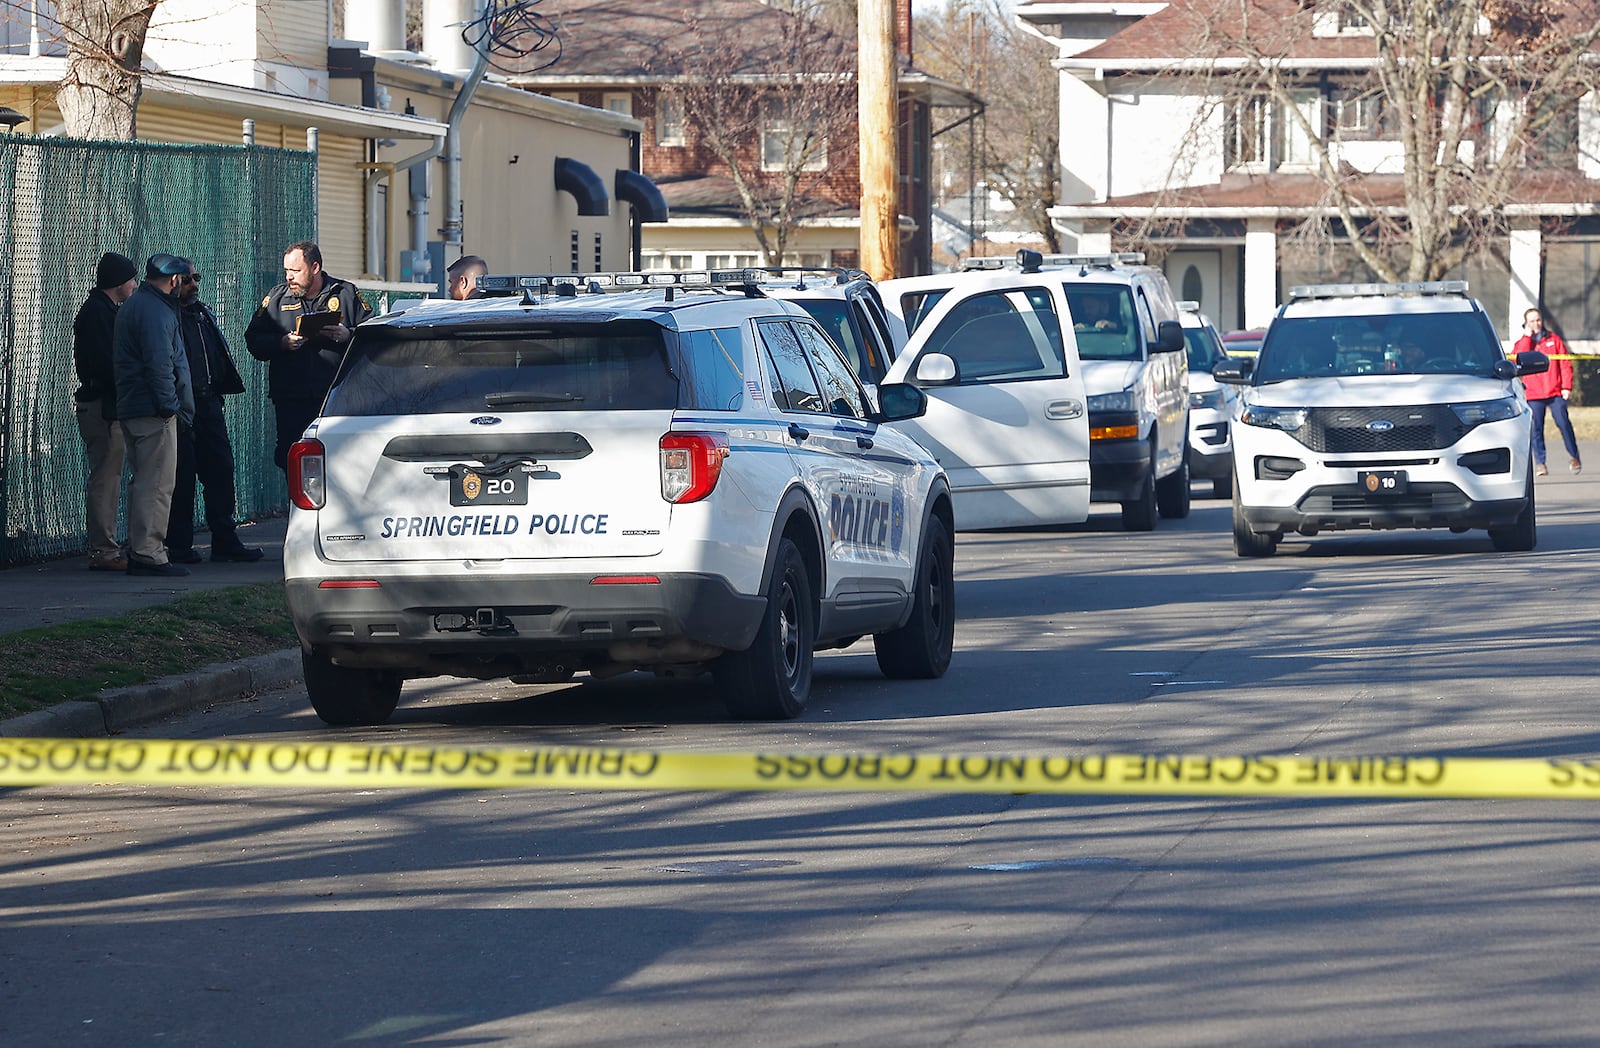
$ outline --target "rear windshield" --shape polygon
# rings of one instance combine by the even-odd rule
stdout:
[[[1254,372],[1258,384],[1308,377],[1384,374],[1458,374],[1488,377],[1503,354],[1485,318],[1477,312],[1454,312],[1322,317],[1281,317],[1272,322]]]
[[[670,365],[662,328],[649,322],[623,321],[605,324],[569,325],[511,331],[467,330],[442,337],[439,331],[411,331],[380,327],[359,329],[340,378],[329,396],[325,414],[347,416],[474,412],[671,409],[679,405],[679,384]]]

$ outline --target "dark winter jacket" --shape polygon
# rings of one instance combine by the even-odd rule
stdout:
[[[194,412],[187,355],[180,334],[178,297],[164,293],[144,281],[116,313],[113,346],[118,419],[178,416],[185,425],[192,421]]]
[[[113,343],[115,320],[119,307],[102,289],[92,290],[76,315],[73,326],[74,337],[73,352],[76,373],[81,385],[73,395],[78,403],[99,402],[103,418],[110,420],[116,417],[117,403],[113,357]]]
[[[352,329],[372,315],[354,285],[330,275],[323,271],[323,285],[319,293],[311,298],[303,298],[293,293],[287,284],[279,284],[262,301],[246,330],[247,349],[252,356],[269,364],[269,397],[274,400],[324,400],[348,345],[337,344],[324,337],[314,338],[298,350],[287,350],[282,346],[283,335],[294,331],[299,318],[308,314],[338,311],[345,327]]]
[[[180,322],[194,394],[198,396],[219,396],[243,393],[246,388],[231,356],[230,348],[210,307],[198,299],[180,307]]]

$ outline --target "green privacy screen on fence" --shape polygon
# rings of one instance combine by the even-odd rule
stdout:
[[[71,554],[85,550],[83,493],[87,470],[73,409],[72,321],[93,284],[97,259],[108,249],[126,254],[139,264],[156,251],[191,257],[204,277],[202,295],[215,311],[246,384],[246,394],[227,398],[228,422],[236,455],[238,512],[251,517],[287,508],[283,475],[271,462],[275,436],[264,367],[245,352],[243,331],[265,291],[282,280],[283,247],[314,236],[316,225],[315,154],[251,146],[201,146],[0,136],[0,240],[8,265],[0,280],[0,364],[4,382],[0,418],[0,566]]]

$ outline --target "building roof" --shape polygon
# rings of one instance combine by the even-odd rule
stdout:
[[[1118,196],[1090,204],[1061,205],[1051,209],[1052,216],[1081,218],[1141,217],[1154,211],[1174,217],[1286,217],[1327,209],[1328,187],[1317,175],[1273,173],[1256,175],[1228,174],[1217,183]],[[1509,191],[1504,205],[1506,212],[1551,215],[1600,214],[1600,180],[1586,178],[1577,172],[1551,171],[1525,173]],[[1401,175],[1366,175],[1361,186],[1376,210],[1404,209],[1404,181]]]

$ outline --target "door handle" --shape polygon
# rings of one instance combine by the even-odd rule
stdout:
[[[1045,415],[1046,419],[1061,420],[1074,419],[1082,416],[1084,412],[1084,405],[1080,401],[1068,399],[1048,403],[1045,408]]]
[[[796,423],[791,422],[788,427],[788,432],[791,438],[798,442],[802,442],[809,438],[810,431]]]
[[[864,450],[874,448],[874,441],[868,436],[858,434],[856,437],[857,447]]]

